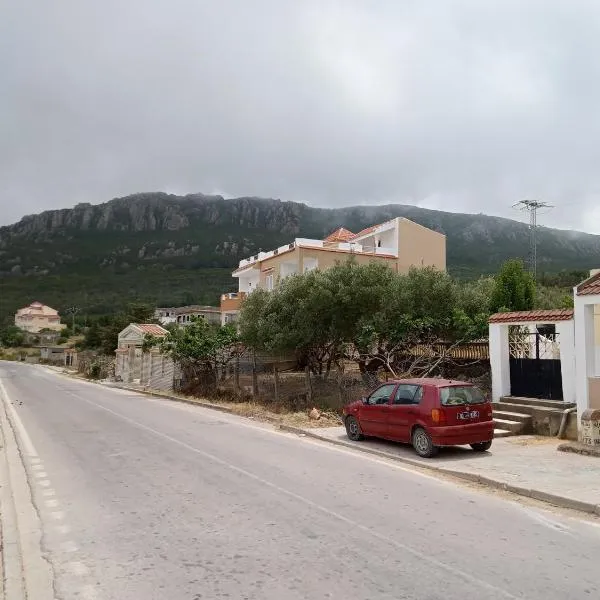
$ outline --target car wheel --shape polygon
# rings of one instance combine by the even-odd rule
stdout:
[[[354,441],[359,441],[363,439],[363,435],[358,420],[353,416],[348,416],[345,421],[345,425],[348,437]]]
[[[434,446],[430,435],[421,426],[414,429],[412,436],[412,444],[415,451],[418,455],[425,458],[429,458],[434,456],[438,453],[439,449],[438,447]]]
[[[492,440],[487,441],[479,443],[470,444],[471,448],[475,451],[478,452],[482,452],[486,451],[490,449],[492,445]]]

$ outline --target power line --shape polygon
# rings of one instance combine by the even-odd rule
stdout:
[[[535,281],[537,281],[537,211],[542,208],[553,208],[553,205],[535,200],[523,200],[514,204],[513,207],[523,211],[528,211],[530,215],[530,240],[529,263],[529,267]]]

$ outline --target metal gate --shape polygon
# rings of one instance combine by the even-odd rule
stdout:
[[[525,397],[555,400],[563,400],[560,348],[557,333],[546,330],[532,332],[525,328],[515,327],[510,334],[509,339],[511,395]]]

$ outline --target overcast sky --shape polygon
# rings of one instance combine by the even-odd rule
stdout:
[[[524,198],[537,198],[557,206],[539,219],[543,224],[600,233],[600,0],[0,0],[0,224],[12,223],[25,214],[87,202],[97,203],[139,191],[195,192],[267,196],[325,206],[399,202],[452,211],[479,212],[521,218],[510,205]]]

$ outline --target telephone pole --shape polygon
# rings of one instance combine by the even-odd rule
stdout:
[[[72,306],[72,307],[67,308],[65,312],[68,314],[71,314],[72,318],[72,333],[74,336],[75,332],[75,315],[79,312],[80,308],[76,306]]]
[[[512,205],[522,211],[528,211],[530,215],[530,239],[529,262],[530,271],[535,281],[537,281],[537,238],[536,234],[537,226],[537,210],[544,208],[552,208],[553,206],[544,202],[533,200],[523,200]]]

